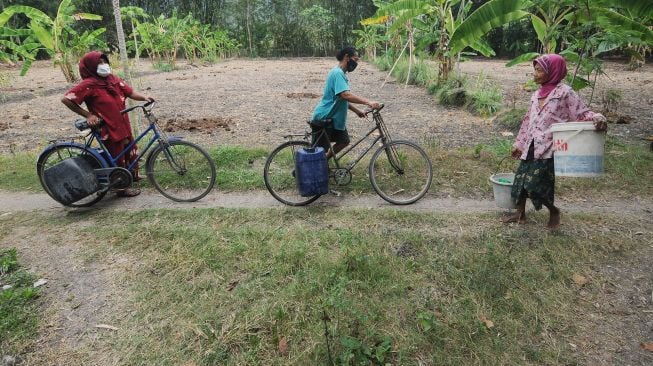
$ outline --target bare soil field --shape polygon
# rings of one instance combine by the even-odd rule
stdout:
[[[210,66],[197,66],[181,63],[178,70],[171,72],[157,72],[148,61],[140,61],[139,76],[132,81],[133,87],[158,100],[156,114],[167,130],[207,146],[222,144],[272,147],[281,142],[284,134],[301,132],[321,96],[325,75],[337,61],[329,58],[295,58],[291,59],[232,59]],[[367,98],[385,103],[384,118],[394,136],[421,142],[435,143],[447,147],[470,146],[502,136],[500,129],[493,125],[492,119],[475,116],[464,110],[439,106],[424,88],[398,84],[392,78],[381,88],[387,74],[368,63],[363,63],[350,76],[352,91]],[[48,62],[37,62],[25,77],[18,76],[18,68],[1,67],[0,71],[11,74],[11,86],[0,88],[0,153],[29,150],[38,151],[52,139],[67,139],[76,135],[72,122],[78,117],[61,104],[60,99],[72,85],[65,81],[60,71]],[[635,141],[653,134],[653,66],[647,65],[637,71],[628,71],[623,63],[607,62],[605,66],[607,75],[600,77],[590,106],[599,112],[602,108],[601,97],[607,88],[619,90],[624,97],[618,112],[631,121],[627,124],[611,124],[609,133],[623,139]],[[521,86],[533,77],[528,63],[506,69],[504,60],[477,60],[460,63],[459,70],[473,78],[482,73],[502,87],[507,105],[514,99],[517,106],[525,106],[531,93]],[[349,123],[350,134],[355,137],[367,130],[368,123],[351,115]],[[584,101],[589,102],[591,95],[583,90]]]

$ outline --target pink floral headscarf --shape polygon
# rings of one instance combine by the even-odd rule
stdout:
[[[547,54],[537,58],[533,61],[533,65],[537,64],[543,69],[547,76],[547,81],[541,85],[537,92],[538,98],[546,98],[549,94],[558,84],[558,83],[564,79],[567,73],[566,62],[564,58],[557,54]]]

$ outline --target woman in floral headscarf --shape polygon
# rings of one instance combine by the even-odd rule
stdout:
[[[547,229],[556,229],[560,223],[560,210],[554,204],[554,187],[555,183],[552,134],[549,130],[552,124],[573,121],[593,121],[597,131],[605,131],[607,126],[605,117],[588,109],[571,87],[561,82],[567,74],[566,61],[558,54],[548,54],[540,57],[533,61],[534,73],[534,81],[541,86],[532,96],[529,109],[522,121],[520,130],[513,146],[512,157],[521,161],[516,173],[511,194],[513,201],[517,207],[515,214],[502,219],[503,222],[517,222],[521,224],[526,222],[525,206],[527,198],[530,198],[536,210],[546,206],[550,213]]]
[[[100,118],[105,122],[101,127],[101,138],[105,146],[114,157],[121,153],[134,139],[132,133],[130,122],[127,114],[121,115],[120,111],[125,108],[125,101],[127,97],[140,101],[154,101],[154,99],[137,93],[120,78],[112,74],[107,55],[97,51],[92,51],[83,56],[79,64],[79,70],[82,81],[67,92],[62,101],[69,109],[87,119],[89,126],[98,127]],[[137,147],[133,146],[132,150],[119,159],[118,166],[127,168],[137,156]],[[132,188],[116,191],[118,196],[136,196],[141,192],[137,189]],[[132,171],[135,180],[139,180],[137,164]],[[81,103],[85,103],[87,110],[80,107]]]

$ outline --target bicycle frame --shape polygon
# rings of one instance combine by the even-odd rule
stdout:
[[[117,162],[145,137],[150,131],[154,132],[153,137],[141,153],[140,152],[126,169],[131,171],[140,160],[149,150],[154,143],[160,140],[161,136],[156,128],[154,124],[150,124],[146,130],[144,131],[135,139],[120,153],[114,157],[109,151],[101,140],[98,132],[94,130],[91,134],[91,138],[86,141],[87,148],[90,148],[93,140],[96,140],[104,152],[104,156],[110,167],[118,167]]]
[[[86,148],[91,148],[92,140],[96,140],[103,151],[105,159],[111,168],[118,167],[117,162],[145,137],[147,135],[153,131],[153,135],[149,142],[146,146],[129,165],[126,169],[131,171],[141,159],[150,149],[156,142],[164,141],[168,141],[159,131],[156,121],[152,115],[148,110],[145,110],[145,115],[148,120],[149,124],[148,128],[144,131],[136,138],[124,149],[115,157],[111,154],[104,144],[101,139],[99,130],[92,130],[91,137],[86,140]]]
[[[365,135],[354,143],[345,148],[343,151],[333,155],[333,159],[336,169],[342,169],[339,161],[374,133],[378,131],[379,135],[372,140],[368,147],[363,150],[357,157],[343,168],[350,172],[362,159],[365,155],[371,151],[380,140],[384,146],[390,139],[379,111],[373,111],[373,121],[375,122],[375,126],[368,131]],[[306,134],[305,139],[309,136],[318,135],[311,147],[317,146],[317,143],[323,136],[328,142],[330,146],[332,144],[324,127],[318,131]]]

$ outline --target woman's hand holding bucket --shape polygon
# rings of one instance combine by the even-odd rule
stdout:
[[[519,159],[520,158],[522,154],[522,150],[518,148],[514,147],[511,153],[512,158],[517,159]]]

